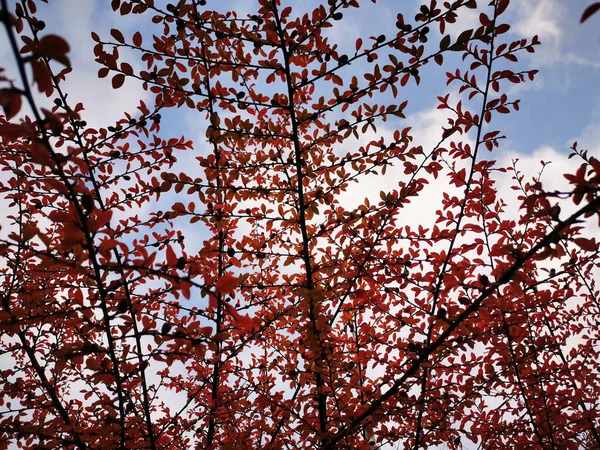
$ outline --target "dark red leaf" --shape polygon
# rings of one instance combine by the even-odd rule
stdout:
[[[112,85],[113,89],[117,89],[121,87],[124,83],[125,79],[125,75],[121,73],[117,73],[119,74],[114,75],[112,79]]]
[[[133,36],[133,42],[135,46],[140,47],[142,44],[142,36],[140,32],[138,30]]]
[[[232,306],[228,303],[226,303],[226,307],[228,311],[234,319],[237,324],[245,330],[250,331],[254,328],[255,322],[250,318],[246,315],[239,314],[237,310]]]
[[[177,261],[177,257],[171,245],[167,245],[166,250],[166,262],[169,267],[173,267],[176,265]]]
[[[41,60],[32,60],[31,64],[33,75],[34,82],[38,85],[39,92],[44,93],[49,97],[53,92],[54,90],[52,82],[52,75],[46,63]]]
[[[13,88],[4,88],[0,90],[0,105],[3,109],[7,119],[9,120],[15,116],[20,110],[22,105],[22,97],[21,93],[17,90]]]
[[[600,2],[595,2],[587,7],[582,14],[581,18],[580,19],[580,23],[584,22],[597,12],[600,10]]]
[[[17,124],[7,123],[0,126],[0,136],[4,136],[10,138],[33,136],[35,134],[35,130],[30,124],[29,126],[24,124],[23,125]]]
[[[496,10],[496,15],[498,16],[502,14],[506,9],[508,6],[510,2],[510,0],[501,0],[497,3]]]
[[[224,274],[217,282],[215,285],[215,290],[219,293],[224,295],[232,293],[237,287],[239,283],[239,278],[230,274]]]
[[[125,40],[123,35],[122,32],[117,29],[111,29],[110,32],[111,36],[119,43],[125,43]]]
[[[36,57],[42,57],[55,60],[70,68],[70,61],[67,54],[70,50],[69,44],[61,37],[56,35],[47,35],[40,39],[33,52]]]

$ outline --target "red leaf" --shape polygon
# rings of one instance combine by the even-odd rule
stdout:
[[[67,54],[70,50],[70,46],[62,37],[52,34],[43,37],[37,45],[33,53],[37,57],[43,57],[57,61],[70,68],[70,62]]]
[[[283,19],[284,19],[290,15],[292,11],[292,7],[290,6],[286,7],[281,11],[281,13],[280,17]]]
[[[20,92],[13,88],[5,88],[0,90],[0,105],[3,109],[8,120],[15,116],[20,110],[22,105],[22,98]]]
[[[34,237],[39,231],[39,229],[33,225],[32,225],[28,223],[24,223],[22,226],[21,231],[21,242],[25,242],[28,241]]]
[[[204,327],[200,327],[199,329],[199,332],[205,336],[207,338],[211,336],[213,331],[212,327],[208,326]]]
[[[173,249],[169,244],[166,248],[166,261],[169,267],[173,267],[176,265],[177,261],[177,257]]]
[[[33,142],[29,148],[29,152],[31,156],[31,160],[36,163],[43,165],[49,166],[52,162],[50,154],[46,146],[38,142]]]
[[[236,277],[230,274],[225,274],[219,279],[215,285],[215,288],[218,293],[225,295],[230,293],[234,291],[237,287],[239,283],[238,277]]]
[[[128,63],[125,62],[121,64],[121,69],[124,74],[128,75],[132,75],[134,72],[132,66]]]
[[[99,362],[94,358],[87,358],[86,361],[86,367],[91,370],[94,371],[100,371],[102,368]]]
[[[580,22],[581,23],[585,22],[588,19],[594,14],[600,10],[600,2],[595,2],[586,8],[583,13],[581,17]]]
[[[496,15],[498,16],[502,14],[505,11],[509,4],[509,0],[500,0],[497,5],[496,10]]]
[[[100,244],[99,246],[100,250],[105,251],[111,250],[115,248],[118,244],[118,241],[114,239],[104,239]]]
[[[98,229],[102,228],[103,227],[109,223],[112,217],[113,210],[105,210],[104,211],[100,211],[96,212],[96,225]]]
[[[572,241],[582,249],[586,251],[592,252],[596,252],[598,249],[598,245],[595,239],[593,238],[590,239],[586,238],[576,238]]]
[[[43,61],[39,60],[32,60],[31,65],[33,73],[34,82],[38,85],[39,92],[44,93],[48,96],[50,96],[54,89],[52,83],[52,77],[49,69]]]
[[[499,24],[495,29],[495,34],[498,35],[505,33],[508,31],[509,31],[510,27],[508,24]]]
[[[112,85],[113,89],[117,89],[121,87],[124,83],[125,79],[125,75],[121,73],[117,73],[112,79]]]
[[[246,315],[242,315],[238,313],[236,309],[232,306],[226,302],[226,307],[228,311],[231,315],[237,324],[246,330],[250,331],[254,328],[255,322],[251,318]]]
[[[5,136],[10,138],[14,138],[31,136],[35,135],[35,128],[30,124],[20,125],[8,123],[0,126],[0,136]]]
[[[133,42],[135,46],[140,47],[142,44],[142,36],[140,32],[138,30],[133,36]]]
[[[189,300],[191,296],[191,290],[192,284],[187,281],[183,280],[182,280],[179,285],[180,290],[182,294],[185,298]]]
[[[125,40],[123,35],[120,30],[115,29],[111,29],[110,33],[113,38],[119,43],[125,43]]]
[[[458,45],[463,44],[470,40],[473,34],[473,30],[469,29],[462,32],[460,34],[457,38],[455,45]]]

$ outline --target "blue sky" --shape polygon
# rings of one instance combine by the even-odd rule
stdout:
[[[579,17],[589,0],[513,0],[507,17],[513,26],[511,33],[516,38],[538,34],[542,42],[535,55],[525,57],[519,64],[523,67],[540,69],[536,82],[516,87],[521,101],[521,112],[507,116],[501,125],[508,139],[501,148],[501,154],[517,153],[521,155],[531,155],[541,148],[549,147],[561,154],[568,153],[568,148],[574,139],[591,149],[597,148],[600,119],[600,90],[598,86],[600,70],[600,30],[598,17],[592,17],[586,24],[579,24]],[[118,27],[129,38],[140,26],[145,34],[150,33],[147,16],[128,16],[124,18],[113,13],[103,1],[56,0],[47,5],[41,4],[42,15],[49,16],[47,31],[64,35],[72,45],[72,60],[75,71],[69,78],[66,85],[72,98],[82,99],[86,108],[85,116],[89,123],[107,126],[124,110],[133,111],[140,97],[149,98],[134,81],[128,81],[122,89],[114,92],[110,87],[110,78],[102,80],[93,79],[98,67],[93,60],[90,30],[96,31],[102,36],[107,36],[109,28]],[[392,32],[399,3],[395,0],[381,0],[375,5],[366,0],[360,10],[347,10],[338,30],[331,30],[331,38],[352,48],[355,36]],[[446,92],[444,69],[440,71],[424,70],[427,89],[404,89],[400,94],[409,101],[408,114],[423,114],[437,107],[435,96]],[[185,135],[197,141],[204,135],[197,128],[198,115],[183,118],[174,111],[165,116],[163,134]],[[241,15],[253,8],[254,0],[211,0],[207,5],[222,10],[233,8]],[[458,29],[477,25],[477,14],[468,15],[459,19]],[[417,11],[420,1],[402,2],[402,9],[409,17]],[[304,12],[317,2],[290,2],[289,4]],[[0,42],[0,57],[4,61],[12,61],[2,38]],[[7,65],[9,75],[12,63]]]
[[[508,138],[502,145],[498,156],[531,156],[541,149],[551,149],[561,155],[568,153],[568,148],[574,139],[590,149],[598,148],[600,117],[600,90],[598,84],[600,69],[600,36],[599,17],[593,17],[585,24],[579,24],[579,17],[589,0],[513,0],[507,17],[513,26],[511,37],[525,37],[538,34],[542,42],[535,55],[528,55],[520,61],[520,66],[539,69],[540,73],[534,82],[515,87],[518,92],[515,96],[521,99],[521,112],[506,117],[500,125]],[[75,70],[68,80],[66,86],[72,98],[82,99],[86,107],[85,116],[89,123],[107,126],[124,110],[134,111],[138,98],[149,98],[134,81],[127,81],[124,88],[114,92],[110,87],[110,78],[100,80],[94,79],[98,67],[93,60],[90,30],[96,31],[102,36],[107,36],[110,28],[117,27],[129,38],[140,26],[145,34],[153,32],[147,27],[148,17],[128,16],[124,18],[113,13],[103,1],[56,0],[47,5],[41,4],[42,15],[49,16],[47,31],[64,35],[72,45],[72,59]],[[354,36],[392,32],[399,3],[395,0],[381,0],[375,5],[366,0],[362,9],[346,13],[339,30],[333,29],[330,34],[342,46],[352,47]],[[404,89],[400,94],[409,101],[408,113],[414,116],[430,114],[437,106],[435,97],[447,91],[443,69],[439,71],[424,70],[425,89]],[[202,139],[204,133],[198,130],[198,115],[182,117],[174,110],[164,116],[163,134],[184,135],[197,141]],[[222,10],[233,8],[241,15],[253,8],[254,0],[219,1],[213,0],[207,5]],[[459,19],[456,30],[477,25],[477,14],[468,15]],[[402,9],[409,18],[421,2],[402,2]],[[315,2],[291,2],[296,10],[307,11]],[[0,56],[3,61],[11,61],[4,41],[0,39]]]
[[[512,0],[508,17],[513,26],[511,31],[514,38],[539,34],[542,44],[535,54],[522,60],[522,66],[540,69],[540,74],[535,82],[521,88],[518,97],[522,99],[520,114],[509,115],[503,127],[515,152],[529,154],[542,146],[551,146],[561,153],[574,138],[584,138],[591,133],[588,145],[594,147],[594,130],[600,122],[600,90],[598,86],[600,66],[600,34],[597,17],[593,17],[584,24],[579,24],[579,16],[590,0]],[[97,67],[93,61],[90,31],[94,30],[105,37],[109,28],[117,27],[129,36],[142,25],[149,33],[147,16],[128,16],[124,18],[112,13],[105,3],[97,1],[55,0],[48,5],[40,4],[44,15],[49,15],[47,31],[64,35],[72,44],[72,60],[75,71],[67,83],[72,98],[81,98],[84,102],[89,122],[107,124],[124,109],[131,111],[142,91],[132,81],[128,81],[124,90],[112,91],[108,80],[93,80]],[[366,0],[360,10],[349,11],[337,30],[332,31],[331,36],[343,46],[345,41],[352,48],[353,40],[349,36],[357,36],[376,31],[391,33],[394,28],[397,0],[381,0],[375,5]],[[424,96],[422,90],[404,90],[403,94],[409,101],[409,112],[421,112],[436,105],[433,93]],[[233,7],[240,15],[252,9],[254,0],[213,0],[207,5],[223,10]],[[428,78],[435,91],[445,92],[445,77],[442,73]],[[174,120],[167,132],[193,134],[196,130],[181,125],[181,120]],[[315,2],[290,2],[298,10],[307,11]],[[4,40],[0,44],[0,55],[3,61],[11,61]],[[474,14],[459,21],[461,25],[474,26],[478,17]],[[413,3],[415,12],[421,2],[402,2],[402,11],[411,11],[405,4]]]

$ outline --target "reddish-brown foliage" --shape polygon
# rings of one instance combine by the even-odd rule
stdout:
[[[581,222],[599,220],[600,161],[573,147],[582,167],[568,176],[569,192],[546,192],[540,182],[515,172],[515,189],[523,205],[519,217],[507,217],[492,174],[501,168],[490,158],[504,136],[493,128],[495,116],[518,109],[519,102],[505,94],[511,85],[534,79],[535,70],[513,72],[509,65],[538,44],[537,37],[510,41],[503,16],[510,0],[429,2],[413,18],[398,12],[395,35],[361,36],[345,55],[327,32],[363,1],[330,0],[301,15],[291,1],[258,0],[250,17],[212,11],[204,1],[111,0],[116,15],[138,14],[161,27],[156,36],[112,30],[104,37],[92,32],[100,77],[110,77],[115,92],[137,79],[153,96],[153,102],[103,128],[91,128],[82,118],[83,105],[67,96],[62,83],[71,71],[70,46],[61,36],[44,34],[34,0],[26,0],[2,17],[19,71],[18,80],[0,89],[1,191],[9,205],[3,225],[0,306],[1,349],[0,448],[155,449],[271,449],[476,448],[563,449],[600,448],[599,417],[598,293],[592,278],[598,263],[598,243],[585,233]],[[449,119],[434,149],[414,145],[410,127],[400,125],[407,106],[402,94],[420,83],[421,74],[442,65],[458,95],[438,97]],[[381,192],[381,200],[347,208],[341,198],[349,184],[393,168],[402,166],[405,175]],[[431,182],[450,186],[440,199],[434,225],[402,224],[404,210]],[[160,122],[172,106],[196,110],[206,141],[168,137]],[[467,9],[479,12],[479,26],[450,34],[447,28]],[[354,141],[387,120],[393,135],[355,146]],[[560,214],[558,198],[575,204],[573,215]],[[40,93],[55,99],[51,111],[37,106]],[[122,60],[123,52],[140,54],[144,66]],[[22,103],[32,112],[19,119]]]

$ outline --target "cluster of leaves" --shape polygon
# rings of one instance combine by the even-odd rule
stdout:
[[[576,174],[569,174],[570,192],[545,192],[539,179],[527,179],[515,170],[515,187],[523,204],[520,218],[507,217],[492,174],[500,168],[486,156],[498,147],[503,136],[490,128],[495,116],[517,110],[519,103],[504,92],[513,84],[533,80],[536,70],[509,70],[522,52],[533,52],[538,38],[509,41],[504,17],[510,0],[428,2],[411,19],[398,12],[395,34],[358,38],[348,54],[326,33],[361,3],[357,0],[329,0],[300,16],[279,0],[257,0],[255,14],[245,17],[210,10],[204,1],[180,1],[162,8],[152,0],[112,0],[114,12],[147,16],[162,30],[149,41],[138,31],[130,39],[115,28],[104,38],[93,32],[100,78],[110,76],[115,90],[136,79],[154,96],[151,109],[142,101],[137,116],[126,114],[106,128],[92,128],[81,118],[84,105],[71,103],[61,84],[70,72],[69,45],[57,35],[44,35],[34,0],[19,2],[12,13],[2,0],[2,16],[20,77],[0,91],[1,193],[10,206],[0,247],[1,297],[0,448],[16,443],[23,448],[221,449],[290,448],[324,449],[423,448],[439,445],[457,449],[470,440],[483,448],[599,448],[598,298],[592,275],[598,263],[598,242],[586,236],[580,221],[600,215],[600,162],[575,146],[572,153],[583,162]],[[435,148],[414,145],[410,128],[401,126],[407,106],[400,93],[419,84],[423,71],[459,61],[460,68],[447,68],[448,82],[459,94],[439,96],[439,107],[449,115]],[[404,208],[430,183],[438,182],[457,187],[443,195],[434,226],[400,225]],[[381,201],[347,209],[341,199],[349,185],[393,168],[403,167],[404,177],[381,193]],[[172,107],[187,108],[206,120],[206,141],[194,143],[183,138],[161,138],[161,117]],[[448,31],[465,10],[478,10],[479,26],[453,34]],[[376,138],[356,148],[355,142],[386,120],[395,129],[389,138]],[[184,221],[202,226],[204,240],[197,251],[186,250],[186,240],[199,238],[177,225]],[[557,198],[573,200],[576,212],[561,221]],[[38,107],[31,85],[55,101],[51,111]],[[176,173],[177,160],[191,152],[197,165]],[[122,51],[138,52],[144,67],[121,60]],[[32,113],[17,120],[23,99]]]

